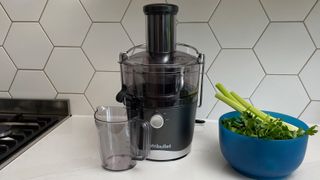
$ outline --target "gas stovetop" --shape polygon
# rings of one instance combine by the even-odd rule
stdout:
[[[65,119],[70,116],[69,109],[69,100],[35,100],[13,99],[0,99],[0,169],[1,169],[23,152],[33,144],[56,126]]]

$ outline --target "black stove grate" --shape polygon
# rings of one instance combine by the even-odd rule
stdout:
[[[34,143],[41,137],[65,119],[70,117],[70,107],[69,100],[63,99],[46,100],[36,99],[0,99],[0,170],[4,167]]]
[[[57,116],[33,115],[27,115],[19,114],[17,115],[0,115],[0,127],[6,127],[2,129],[10,132],[2,132],[3,136],[0,137],[0,164],[8,159],[18,151],[23,148],[37,137],[44,133],[48,129],[54,125],[58,122],[65,117]],[[8,127],[10,127],[8,131]]]

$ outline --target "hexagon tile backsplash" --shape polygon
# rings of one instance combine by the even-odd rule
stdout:
[[[230,89],[234,90],[260,108],[289,114],[310,123],[320,123],[320,87],[319,83],[320,55],[318,48],[320,43],[320,0],[244,0],[240,1],[224,0],[111,0],[31,0],[25,1],[13,0],[0,0],[0,98],[70,98],[72,114],[81,115],[92,115],[95,107],[100,104],[109,105],[122,105],[115,101],[115,95],[120,89],[120,75],[118,61],[118,53],[136,45],[145,42],[145,22],[142,8],[145,4],[154,3],[173,3],[178,5],[180,9],[177,18],[177,41],[193,45],[206,54],[206,65],[205,69],[203,106],[196,112],[199,118],[217,119],[221,114],[231,109],[214,98],[215,89],[213,85],[217,82],[222,82]]]

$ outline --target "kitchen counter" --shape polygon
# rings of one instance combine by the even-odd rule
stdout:
[[[119,179],[123,180],[140,179],[164,180],[171,179],[195,179],[199,180],[226,179],[244,179],[245,177],[239,174],[232,169],[223,158],[219,147],[217,121],[208,121],[203,125],[196,125],[191,153],[184,158],[176,161],[166,162],[143,161],[138,163],[133,169],[120,172],[112,172],[104,170],[100,165],[100,158],[98,152],[98,142],[96,129],[93,118],[89,116],[73,116],[65,121],[8,165],[0,171],[0,180],[22,180],[29,179],[38,180],[42,179],[51,180],[63,179],[70,180],[86,180],[90,179],[94,180]],[[310,138],[305,159],[302,165],[288,178],[295,179],[319,179],[320,175],[320,157],[319,153],[320,147],[320,135],[318,134]]]

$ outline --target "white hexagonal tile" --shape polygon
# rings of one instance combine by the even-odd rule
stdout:
[[[0,0],[1,3],[6,10],[10,17],[13,21],[38,21],[45,5],[47,1],[48,0],[22,0],[24,1],[18,0]]]
[[[305,23],[315,43],[318,48],[320,48],[320,25],[319,21],[320,17],[320,3],[317,3],[310,13],[308,17],[306,18]]]
[[[175,4],[179,6],[178,16],[177,18],[179,22],[207,22],[215,9],[219,2],[219,0],[204,0],[198,1],[196,5],[195,4],[194,0],[169,0],[166,2],[170,3]]]
[[[91,23],[91,21],[80,3],[80,1],[76,0],[55,0],[53,1],[49,1],[45,9],[40,22],[51,40],[55,46],[80,46],[84,39],[86,34],[87,33]]]
[[[215,92],[214,88],[209,80],[206,75],[204,75],[203,84],[203,89],[202,102],[202,106],[197,108],[197,112],[196,117],[199,118],[207,118],[211,110],[217,101],[217,100],[214,96],[216,92]],[[199,93],[199,97],[197,98],[200,98],[200,90]]]
[[[274,74],[297,74],[301,69],[313,52],[315,48],[303,24],[304,23],[271,23],[257,44],[254,49],[256,53],[267,73]]]
[[[177,42],[185,43],[193,46],[197,48],[200,52],[205,54],[205,71],[207,71],[214,59],[217,55],[220,49],[220,47],[211,30],[207,23],[184,23],[182,24],[178,24],[177,29]],[[186,51],[189,53],[194,54],[196,54],[189,50],[191,49],[182,48],[178,48],[179,50]],[[201,36],[194,36],[194,34],[201,34]]]
[[[208,119],[212,119],[217,120],[224,114],[228,112],[235,111],[235,110],[231,108],[231,107],[227,105],[223,102],[222,101],[218,101],[210,113],[208,117]],[[251,101],[248,99],[244,99],[249,102]]]
[[[90,16],[93,21],[101,21],[116,22],[120,22],[121,19],[130,1],[131,0],[81,0],[82,3],[86,9]]]
[[[267,110],[274,111],[290,115],[296,117],[302,112],[305,107],[309,102],[309,99],[302,85],[297,76],[289,75],[267,75],[266,77],[259,86],[251,98],[252,102],[257,108]]]
[[[1,63],[0,70],[0,89],[1,91],[5,91],[9,90],[9,88],[11,84],[13,79],[16,72],[16,69],[14,65],[7,54],[6,53],[2,47],[0,47],[0,65]]]
[[[89,103],[83,94],[58,94],[57,98],[55,99],[69,99],[70,101],[71,114],[74,115],[93,115],[93,110]]]
[[[143,10],[143,6],[147,4],[156,3],[164,3],[164,0],[133,0],[130,4],[126,13],[122,21],[123,25],[128,33],[135,45],[145,43],[145,26],[146,28],[145,21],[145,16]]]
[[[320,72],[319,70],[320,64],[319,58],[320,60],[320,50],[317,50],[314,55],[313,55],[300,74],[300,77],[309,95],[312,100],[320,100],[320,86],[319,82]]]
[[[38,23],[13,23],[7,38],[4,44],[4,46],[10,56],[18,68],[27,69],[43,69],[46,62],[53,47],[49,40],[43,31]]]
[[[0,45],[2,45],[5,38],[7,34],[10,27],[11,22],[9,18],[1,6],[0,7]]]
[[[94,23],[91,28],[83,45],[83,49],[94,66],[96,70],[100,70],[119,71],[119,63],[118,65],[119,57],[119,53],[125,51],[133,46],[123,29],[120,23]]]
[[[9,91],[13,98],[23,98],[34,99],[32,98],[41,99],[51,99],[55,98],[56,94],[56,92],[54,88],[46,76],[43,71],[42,71],[41,71],[19,70],[15,78],[11,87],[10,91]]]
[[[53,51],[45,69],[45,71],[55,87],[58,92],[71,93],[69,92],[76,93],[83,93],[85,90],[94,72],[93,68],[84,54],[80,48],[60,48],[56,47]]]
[[[319,112],[320,106],[320,102],[318,101],[311,101],[311,102],[307,107],[304,112],[303,112],[299,118],[305,122],[312,124],[319,124],[320,122],[320,110]]]
[[[121,106],[122,106],[122,104],[117,102],[115,98],[117,94],[121,89],[121,85],[120,72],[96,72],[88,88],[85,93],[85,94],[93,107],[94,108],[95,108],[100,105]]]
[[[252,50],[246,49],[222,49],[216,60],[213,63],[211,67],[208,72],[209,78],[215,83],[219,82],[225,85],[229,89],[236,92],[243,97],[247,98],[250,97],[256,87],[261,80],[265,75],[262,68]]]
[[[261,0],[262,3],[266,11],[272,22],[273,21],[303,21],[306,16],[317,0],[302,0],[304,1],[298,0]]]
[[[7,92],[0,92],[0,98],[11,98],[10,94]]]
[[[223,48],[251,48],[255,43],[267,25],[268,24],[268,20],[259,1],[245,0],[238,1],[230,0],[221,0],[220,4],[209,22],[214,31],[216,35],[218,40]]]

